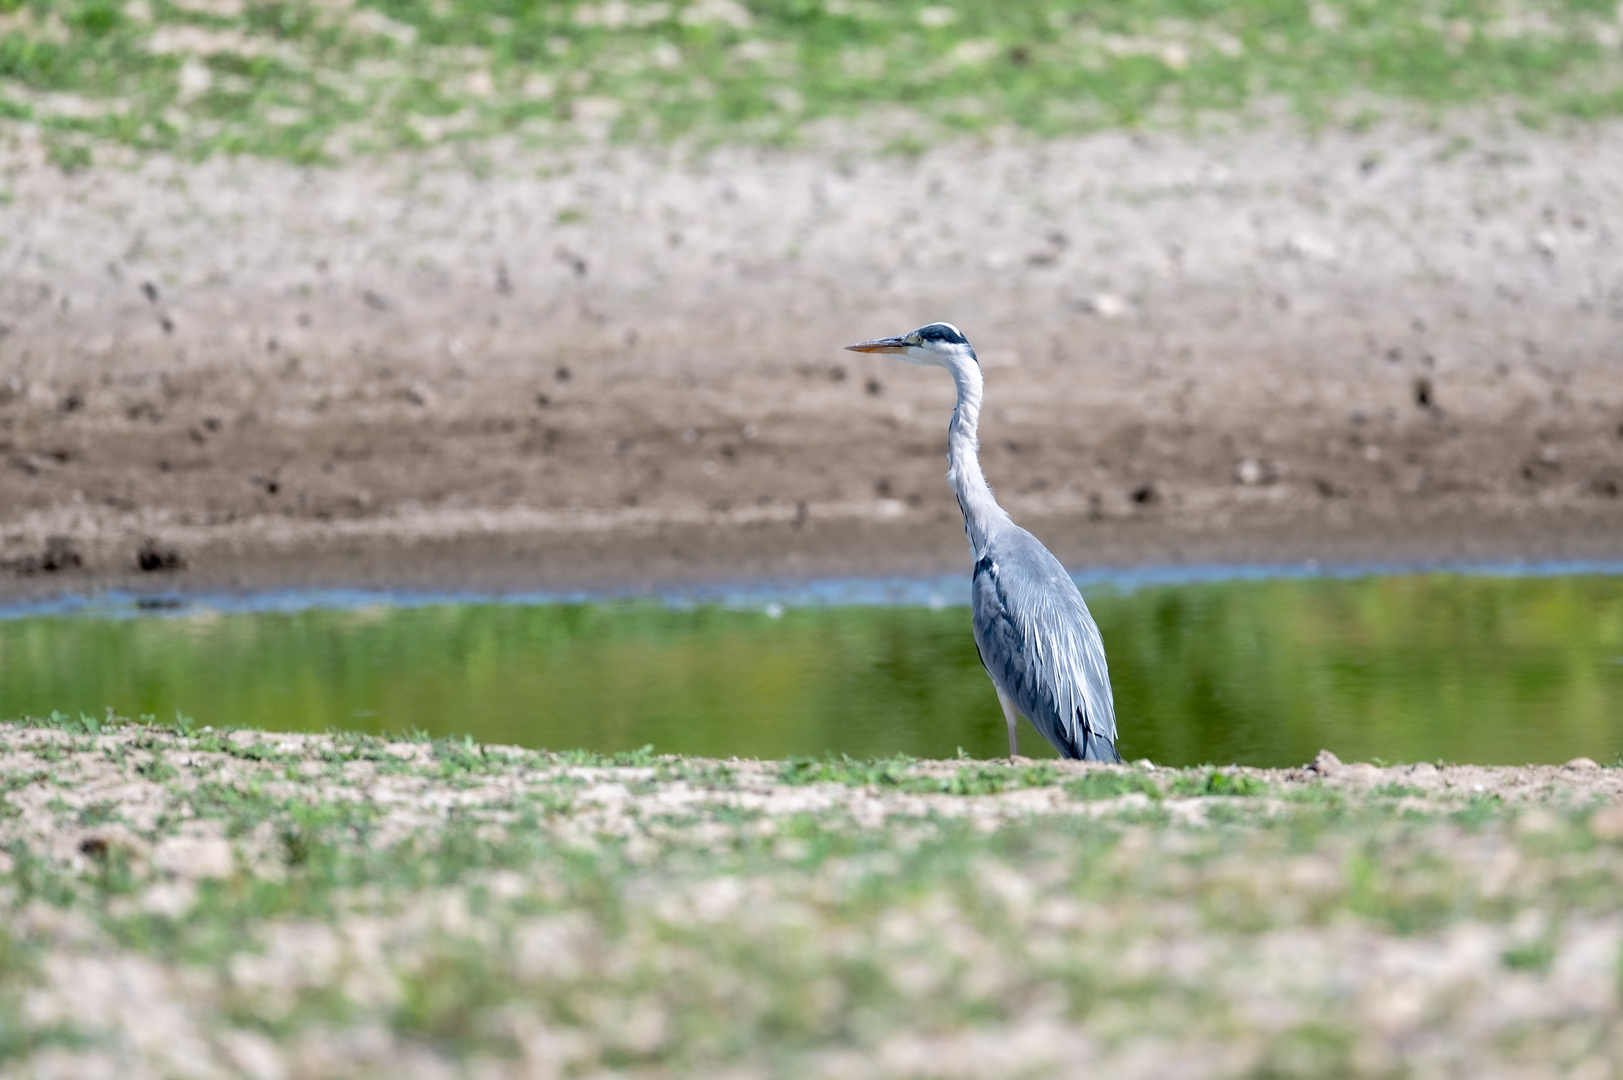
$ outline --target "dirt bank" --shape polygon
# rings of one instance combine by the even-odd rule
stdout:
[[[0,594],[15,596],[112,584],[165,587],[367,584],[533,588],[726,577],[941,570],[961,564],[962,544],[941,458],[952,387],[938,374],[839,351],[845,342],[946,317],[970,334],[987,368],[984,464],[1003,501],[1071,563],[1623,556],[1623,125],[1543,133],[1459,118],[1430,129],[1093,137],[1069,142],[966,142],[905,159],[842,150],[596,151],[549,157],[493,146],[473,165],[421,157],[311,171],[260,161],[134,161],[64,178],[25,140],[4,149],[0,274]]]
[[[641,1076],[1447,1076],[1616,1075],[1623,774],[1588,763],[1520,768],[1342,765],[1326,754],[1304,769],[1218,771],[969,762],[766,762],[549,754],[474,745],[72,723],[65,728],[0,724],[0,1076],[558,1077],[632,1071]]]

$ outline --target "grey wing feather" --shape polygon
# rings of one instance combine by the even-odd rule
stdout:
[[[1064,757],[1118,762],[1114,705],[1101,635],[1077,588],[1057,560],[1028,533],[1015,527],[992,538],[975,568],[973,583],[974,631],[981,658],[994,682]]]

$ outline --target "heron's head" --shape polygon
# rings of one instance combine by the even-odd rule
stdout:
[[[901,336],[875,339],[846,346],[848,351],[894,354],[911,363],[928,366],[952,367],[966,359],[978,363],[975,353],[963,334],[950,323],[936,322],[921,327]]]

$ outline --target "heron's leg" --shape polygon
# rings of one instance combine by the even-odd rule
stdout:
[[[1006,694],[999,688],[994,686],[999,701],[1005,715],[1008,728],[1009,744],[1009,754],[1011,761],[1019,757],[1017,735],[1017,727],[1019,719],[1019,714],[1014,704]]]

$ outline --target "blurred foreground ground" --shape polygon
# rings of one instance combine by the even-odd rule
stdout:
[[[831,1077],[1617,1077],[1623,868],[1623,773],[1586,761],[1520,768],[1343,765],[1326,753],[1304,769],[1212,771],[963,761],[775,762],[533,752],[457,741],[413,742],[138,726],[111,720],[0,727],[0,1077],[826,1076]]]
[[[942,374],[839,351],[847,342],[946,318],[970,335],[988,371],[983,463],[1003,502],[1072,566],[1191,561],[1381,560],[1623,557],[1623,125],[1535,131],[1482,116],[1308,134],[1281,124],[1205,135],[1110,133],[1062,141],[967,137],[907,157],[829,138],[817,149],[521,151],[496,144],[313,170],[261,159],[113,160],[66,177],[47,162],[44,144],[15,138],[0,168],[0,564],[0,595],[107,585],[397,585],[538,588],[751,576],[931,572],[961,565],[963,540],[941,460],[953,388]]]

